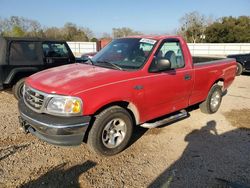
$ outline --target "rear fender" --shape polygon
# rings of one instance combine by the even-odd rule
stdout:
[[[220,79],[216,81],[210,88],[215,84],[219,85],[221,88],[223,92],[225,89],[224,84],[224,80],[222,79]]]

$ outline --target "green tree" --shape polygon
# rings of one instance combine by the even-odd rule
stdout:
[[[17,26],[14,26],[12,29],[11,35],[17,37],[21,37],[25,36],[25,32],[23,31],[21,27]]]
[[[72,41],[88,41],[92,38],[94,37],[93,33],[89,28],[85,27],[80,27],[73,23],[67,23],[61,28],[56,27],[42,28],[40,23],[35,20],[32,20],[21,17],[15,16],[11,16],[10,18],[2,19],[0,17],[0,36],[22,37],[24,36],[31,37],[46,37],[46,38],[63,40]]]
[[[237,18],[231,17],[232,16],[228,17],[224,17],[218,20],[206,28],[205,34],[206,36],[206,42],[215,43],[239,43],[250,42],[250,17],[248,16],[241,16]]]
[[[51,27],[49,28],[45,28],[43,32],[44,32],[44,35],[46,38],[53,39],[63,40],[63,35],[60,29],[56,27]]]
[[[204,34],[207,26],[209,22],[208,21],[209,19],[197,12],[192,12],[184,15],[180,20],[180,27],[178,30],[178,34],[182,35],[188,43],[189,42],[195,43],[199,42],[203,42],[204,38],[205,40],[205,36]]]
[[[123,27],[121,28],[113,28],[112,31],[113,38],[119,38],[129,36],[137,35],[141,35],[143,33],[136,31],[135,31],[132,29],[127,27]]]
[[[84,32],[84,28],[80,28],[74,24],[69,22],[67,23],[66,23],[62,29],[63,36],[64,40],[71,41],[89,41],[87,34]]]
[[[94,38],[91,39],[90,42],[98,42],[98,39],[94,37]]]
[[[93,38],[94,38],[94,35],[92,30],[87,27],[80,27],[80,30],[85,33],[85,34],[87,37],[89,41]]]
[[[42,30],[41,27],[40,23],[34,20],[30,20],[22,17],[14,16],[9,17],[11,18],[5,19],[0,19],[0,34],[4,36],[20,37],[27,36],[35,36],[40,35]]]

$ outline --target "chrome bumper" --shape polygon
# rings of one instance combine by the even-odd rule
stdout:
[[[59,117],[53,116],[46,114],[40,114],[35,112],[30,109],[24,104],[23,100],[19,100],[19,110],[20,114],[19,119],[20,124],[26,133],[31,133],[42,140],[55,145],[60,145],[67,146],[78,145],[82,143],[85,133],[86,132],[91,118],[90,116],[76,117]]]

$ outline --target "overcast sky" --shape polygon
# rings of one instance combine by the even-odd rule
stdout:
[[[179,25],[179,19],[186,13],[197,11],[207,16],[212,16],[216,18],[223,16],[236,16],[245,15],[250,16],[250,0],[178,0],[125,0],[121,1],[117,0],[54,0],[42,0],[38,1],[34,0],[0,0],[0,18],[7,18],[11,16],[20,16],[39,21],[44,26],[62,26],[67,22],[72,22],[80,26],[89,27],[98,37],[104,32],[111,33],[113,27],[129,27],[135,30],[143,32],[148,34],[152,33],[157,34],[168,33],[176,29]]]

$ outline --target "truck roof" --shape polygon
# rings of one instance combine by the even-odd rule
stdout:
[[[7,56],[10,54],[11,47],[12,42],[19,43],[25,42],[34,43],[51,42],[67,44],[65,40],[55,40],[53,39],[51,40],[47,38],[28,37],[0,37],[0,65],[5,65],[9,59]],[[21,53],[22,53],[25,51],[27,56],[24,55],[26,54],[22,54],[22,60],[23,59],[27,58],[31,55],[35,55],[35,53],[38,57],[42,57],[40,58],[39,59],[41,65],[43,60],[41,59],[43,56],[42,52],[40,51],[38,46],[41,46],[41,44],[36,44],[36,48],[32,52],[28,50],[27,50],[26,46],[28,45],[22,45],[20,44],[18,48],[20,48],[18,52]],[[73,57],[73,55],[70,49],[68,46],[69,53],[72,54],[71,56]]]
[[[59,40],[46,38],[30,37],[0,37],[0,39],[8,41],[45,41],[60,42],[67,42],[64,40]]]
[[[182,38],[180,36],[172,35],[138,35],[134,36],[130,36],[127,38],[146,38],[156,40],[160,40],[168,38]]]

